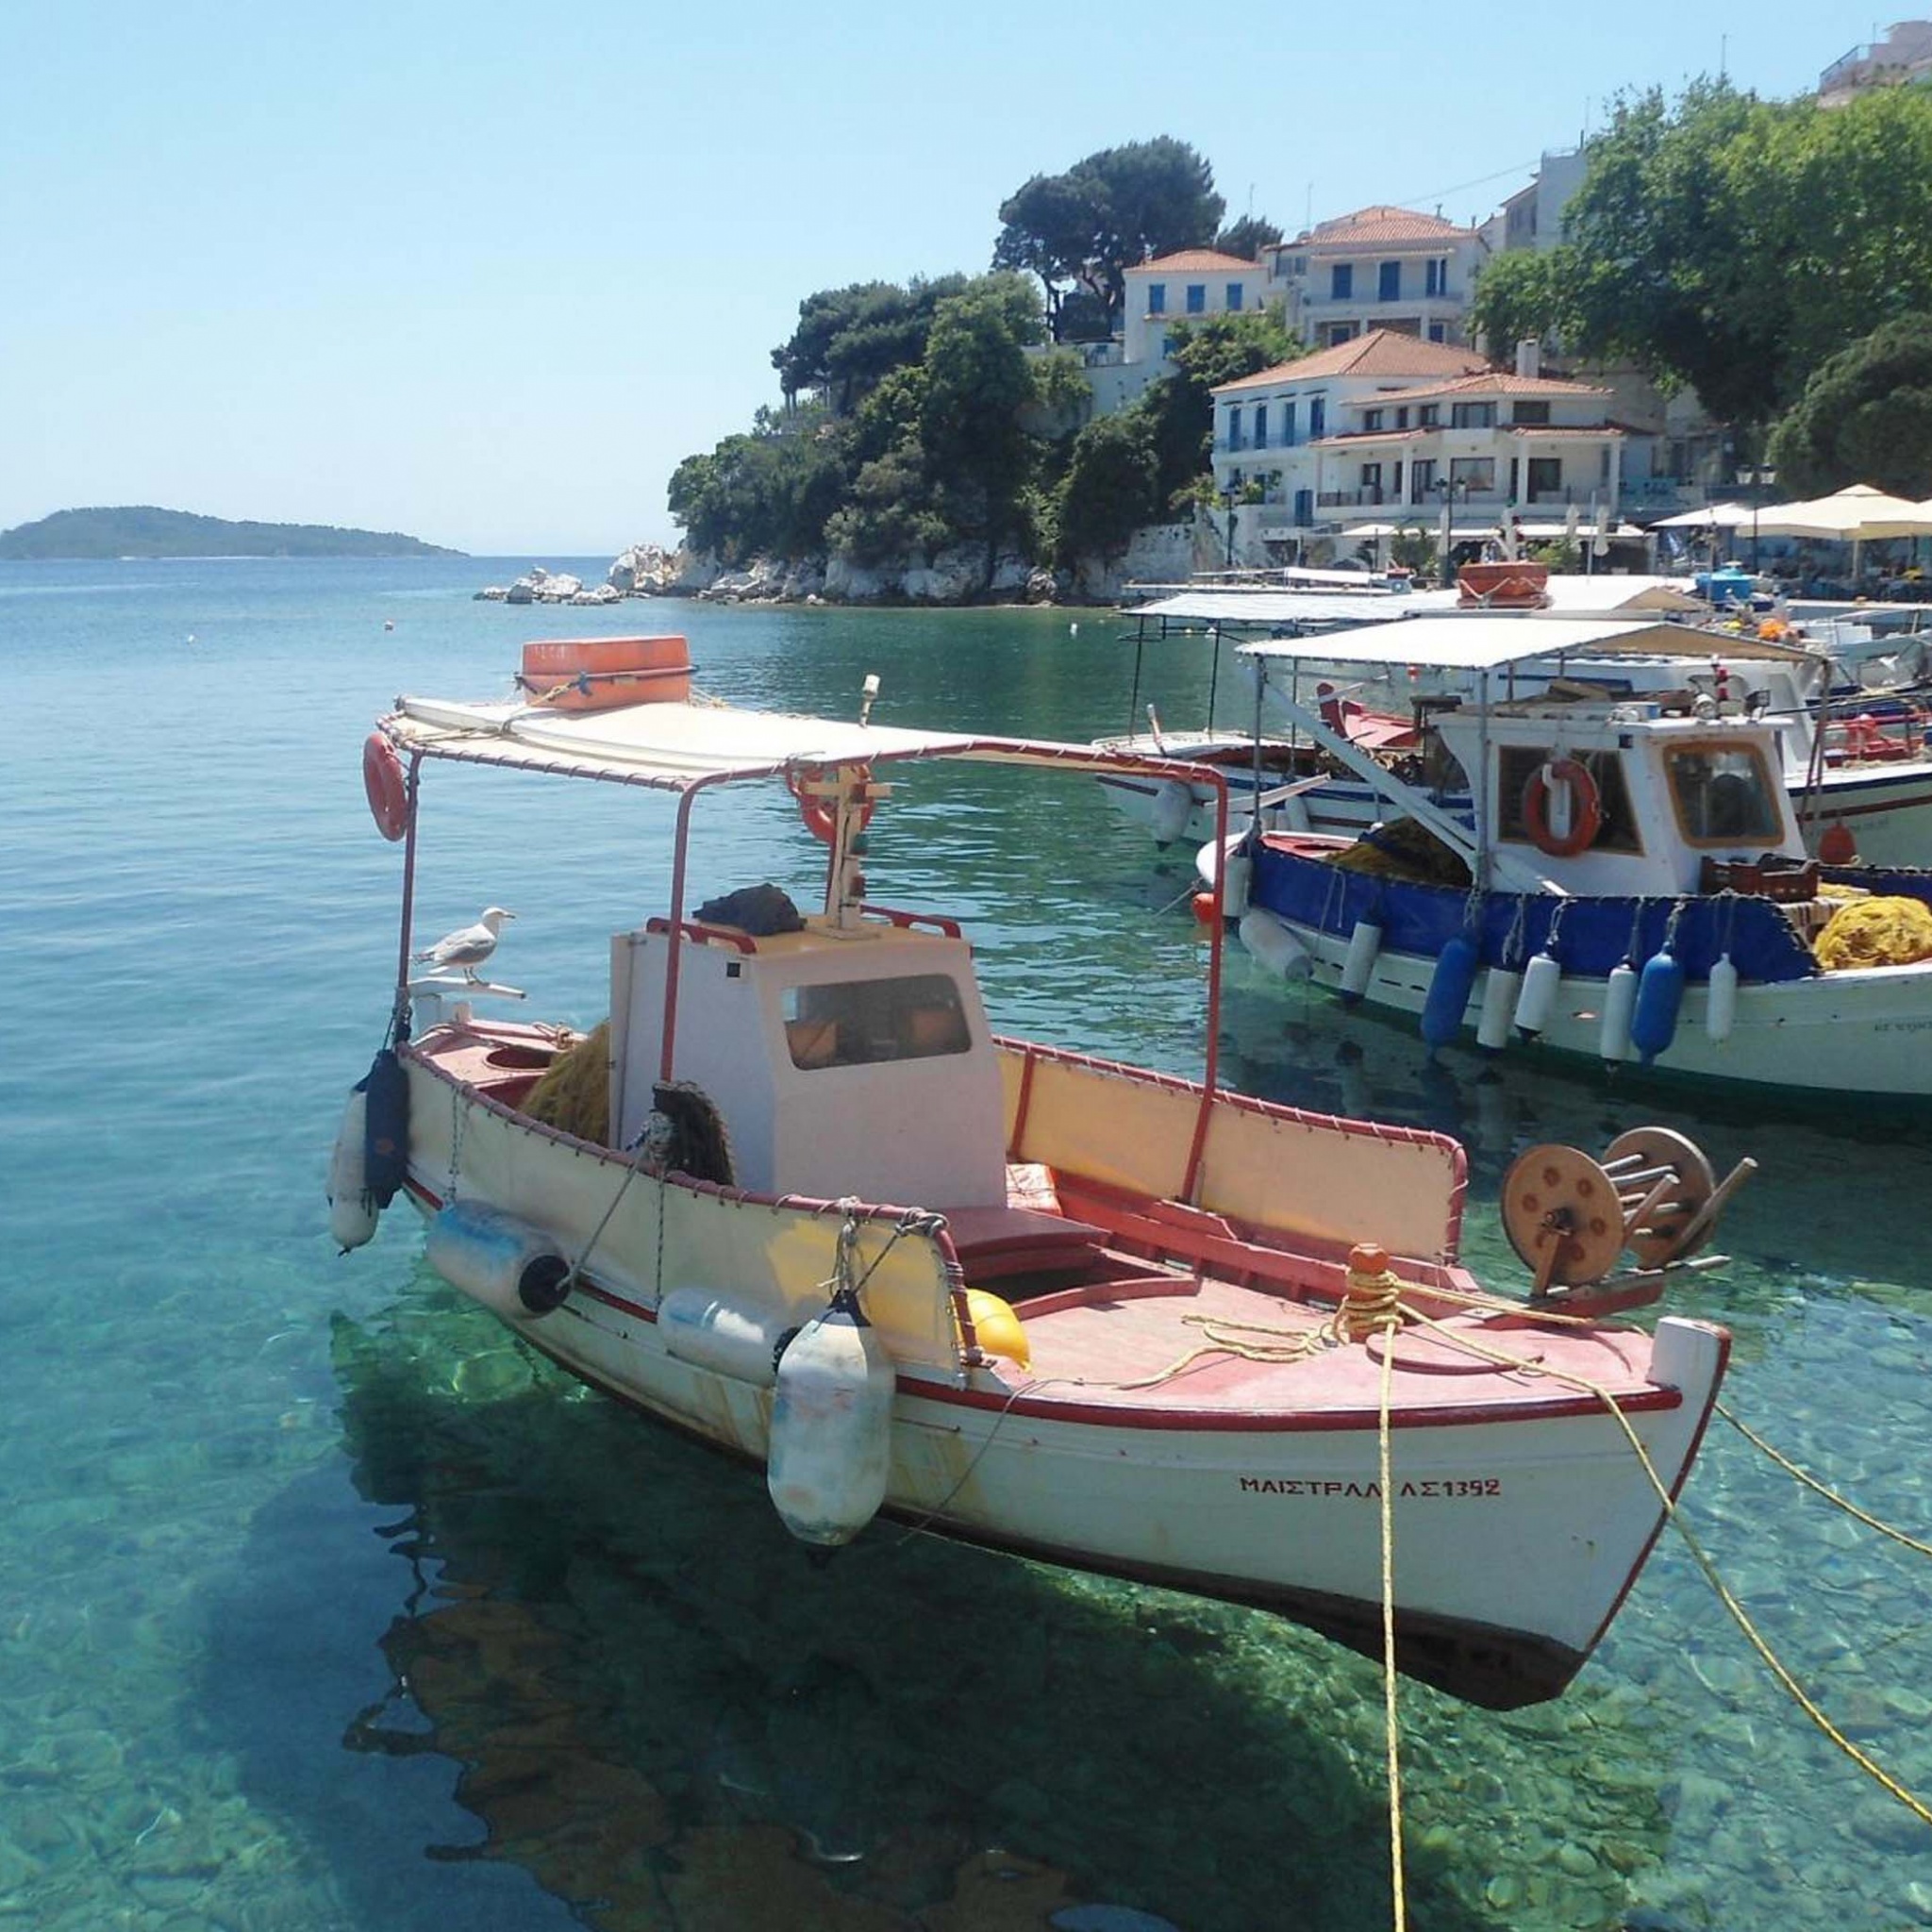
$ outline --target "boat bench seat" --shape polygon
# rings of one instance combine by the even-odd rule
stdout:
[[[1022,1207],[965,1207],[944,1210],[954,1245],[968,1278],[975,1282],[1051,1270],[1075,1269],[1084,1266],[1106,1239],[1103,1228],[1058,1214]]]

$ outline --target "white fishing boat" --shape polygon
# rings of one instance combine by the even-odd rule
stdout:
[[[903,773],[945,760],[1220,781],[1184,765],[1073,746],[736,710],[567,682],[555,645],[521,679],[575,704],[401,699],[365,745],[365,776],[379,826],[404,843],[399,971],[389,1039],[350,1105],[332,1167],[332,1228],[346,1248],[366,1240],[397,1192],[423,1210],[430,1264],[575,1376],[764,1470],[779,1517],[808,1543],[841,1544],[879,1516],[1046,1560],[1274,1609],[1379,1656],[1388,1576],[1398,1667],[1467,1698],[1506,1707],[1556,1694],[1588,1657],[1632,1585],[1696,1452],[1728,1355],[1724,1330],[1665,1315],[1651,1335],[1605,1316],[1656,1299],[1707,1236],[1719,1201],[1682,1153],[1614,1146],[1600,1166],[1561,1149],[1565,1174],[1597,1175],[1630,1214],[1580,1257],[1554,1207],[1523,1236],[1540,1291],[1526,1301],[1487,1294],[1457,1258],[1467,1174],[1460,1145],[1440,1135],[1303,1113],[1221,1091],[1217,1078],[1220,939],[1208,952],[1205,1075],[1195,1082],[995,1034],[980,997],[970,937],[947,915],[882,907],[859,874],[859,835]],[[487,922],[412,968],[419,818],[426,774],[448,762],[641,787],[676,800],[669,901],[658,917],[613,921],[608,1034],[478,1016],[513,940]],[[690,837],[694,811],[726,785],[787,783],[824,848],[808,913],[771,884],[697,879]]]
[[[1456,673],[1491,695],[1443,704],[1433,727],[1459,770],[1474,775],[1467,818],[1350,747],[1307,704],[1284,698],[1305,730],[1377,793],[1386,824],[1356,840],[1266,830],[1240,842],[1239,906],[1243,938],[1257,956],[1357,1000],[1415,1015],[1432,1046],[1470,1034],[1493,1052],[1534,1041],[1538,1051],[1750,1086],[1872,1099],[1932,1094],[1932,872],[1819,861],[1807,853],[1781,772],[1778,726],[1752,707],[1701,693],[1608,703],[1590,686],[1512,698],[1492,694],[1546,647],[1534,622],[1440,619],[1342,640],[1279,641],[1247,647],[1264,679],[1291,679],[1304,655],[1349,646],[1364,665]],[[1207,848],[1204,870],[1219,874],[1219,847]],[[1648,650],[1641,626],[1630,627],[1629,648]]]

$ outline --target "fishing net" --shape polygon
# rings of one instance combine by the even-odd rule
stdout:
[[[1416,820],[1404,818],[1374,826],[1331,862],[1341,869],[1402,881],[1463,888],[1469,885],[1471,877],[1467,865],[1447,844]]]
[[[608,1022],[601,1023],[551,1062],[523,1103],[523,1111],[535,1120],[597,1144],[608,1144],[609,1030]]]
[[[1815,941],[1814,950],[1820,964],[1828,970],[1917,963],[1932,958],[1932,909],[1915,898],[1880,896],[1849,902],[1835,912]]]

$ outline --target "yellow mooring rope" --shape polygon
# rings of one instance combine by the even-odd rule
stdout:
[[[1546,1376],[1596,1396],[1617,1421],[1658,1496],[1667,1517],[1678,1531],[1715,1594],[1779,1684],[1824,1736],[1883,1789],[1924,1823],[1932,1825],[1932,1809],[1842,1733],[1800,1685],[1719,1575],[1713,1562],[1681,1515],[1630,1421],[1608,1389],[1582,1375],[1510,1356],[1483,1344],[1465,1333],[1448,1330],[1429,1316],[1404,1304],[1404,1314],[1443,1339],[1500,1366]]]
[[[1715,1406],[1717,1413],[1761,1453],[1799,1482],[1863,1524],[1922,1555],[1932,1556],[1932,1545],[1914,1538],[1863,1510],[1782,1455],[1720,1403]]]

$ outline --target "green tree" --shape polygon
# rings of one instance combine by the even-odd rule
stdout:
[[[1109,332],[1117,323],[1124,303],[1125,269],[1154,256],[1209,242],[1224,212],[1224,200],[1214,192],[1211,166],[1191,145],[1167,136],[1092,153],[1060,175],[1034,175],[1002,205],[993,267],[1035,274],[1044,284],[1049,318],[1058,325],[1062,300],[1073,288],[1083,288],[1102,307]]]
[[[1133,408],[1091,422],[1075,439],[1058,503],[1057,560],[1071,566],[1084,556],[1115,557],[1124,548],[1134,530],[1158,519],[1163,507],[1158,491],[1159,465],[1152,416],[1142,409]]]
[[[1706,77],[1670,104],[1657,90],[1620,100],[1607,129],[1589,143],[1586,179],[1566,212],[1564,242],[1541,257],[1507,256],[1484,271],[1473,320],[1498,350],[1523,335],[1559,334],[1568,349],[1585,358],[1631,361],[1668,389],[1690,385],[1717,416],[1748,430],[1768,423],[1794,401],[1811,370],[1886,319],[1932,309],[1932,97],[1918,89],[1877,91],[1839,108],[1822,109],[1813,99],[1768,103]]]
[[[1246,215],[1225,227],[1215,237],[1212,245],[1219,251],[1248,260],[1259,261],[1263,249],[1283,242],[1283,232],[1279,225],[1262,217]]]
[[[1888,322],[1815,370],[1795,406],[1774,425],[1767,452],[1783,487],[1795,496],[1824,493],[1855,482],[1868,482],[1915,501],[1932,495],[1932,314]]]
[[[1214,388],[1291,360],[1304,353],[1301,343],[1286,329],[1281,306],[1274,303],[1265,309],[1215,316],[1195,323],[1176,322],[1172,328],[1174,372],[1152,384],[1138,404],[1150,414],[1159,466],[1158,486],[1163,504],[1210,467]]]
[[[820,411],[776,421],[763,414],[754,433],[724,438],[710,454],[688,457],[673,474],[668,505],[693,545],[735,568],[760,555],[801,557],[824,547],[826,522],[844,499],[847,487],[847,463],[837,428]]]
[[[788,403],[808,390],[822,392],[840,415],[849,415],[868,392],[894,370],[921,360],[937,307],[969,286],[966,276],[955,275],[929,280],[916,278],[907,286],[875,281],[819,291],[800,303],[800,322],[791,340],[771,352]]]

